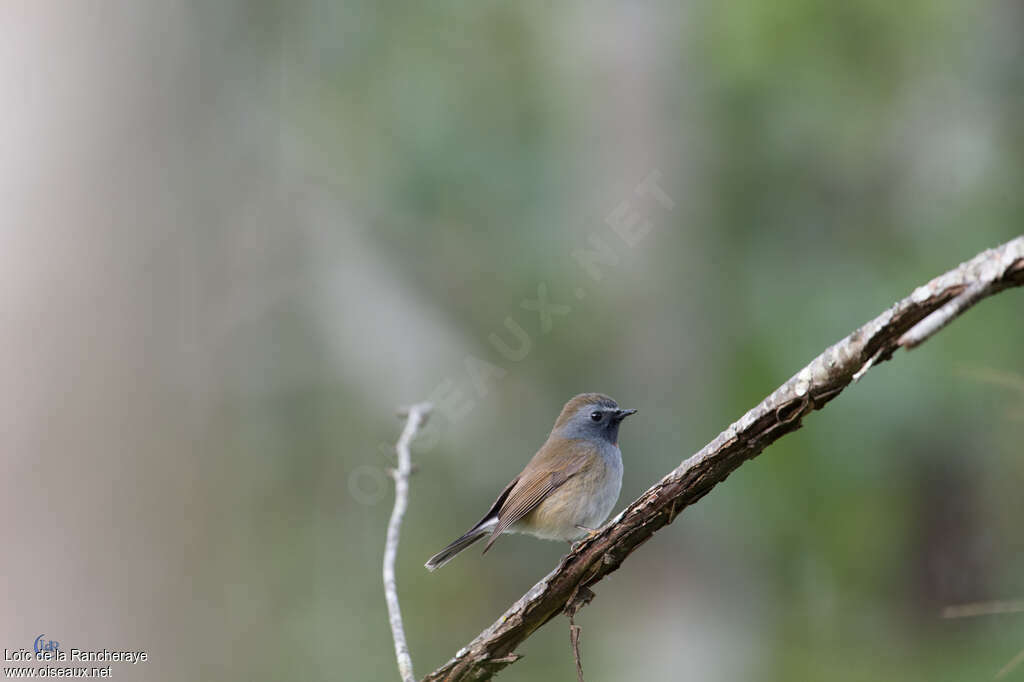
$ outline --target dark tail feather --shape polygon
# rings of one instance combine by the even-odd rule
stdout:
[[[457,554],[487,535],[491,531],[491,527],[478,525],[468,531],[432,557],[426,562],[425,566],[429,571],[433,571],[447,563]]]

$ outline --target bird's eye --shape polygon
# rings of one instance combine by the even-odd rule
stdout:
[[[591,413],[590,418],[595,422],[600,422],[602,418],[602,413],[598,411],[595,411]]]

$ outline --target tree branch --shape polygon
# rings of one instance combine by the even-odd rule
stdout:
[[[407,507],[408,489],[408,478],[412,469],[409,447],[419,428],[425,421],[431,407],[428,403],[420,403],[408,408],[407,421],[396,446],[398,464],[391,474],[395,482],[395,500],[386,535],[386,542],[383,563],[383,579],[386,599],[398,666],[403,682],[415,682],[411,658],[406,641],[397,592],[394,567],[398,547],[401,524]]]
[[[745,461],[752,458],[777,439],[799,428],[803,417],[825,405],[870,367],[891,358],[898,347],[914,348],[975,303],[1006,288],[1024,285],[1024,237],[1019,237],[995,249],[988,250],[917,289],[912,294],[825,351],[715,439],[660,480],[600,530],[561,560],[557,567],[533,587],[490,626],[440,668],[425,677],[424,681],[486,680],[518,658],[513,650],[537,629],[558,615],[581,587],[590,587],[617,569],[628,556],[658,530],[672,521],[682,509],[697,502]]]

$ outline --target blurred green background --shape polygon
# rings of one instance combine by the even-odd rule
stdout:
[[[393,493],[384,473],[400,426],[394,408],[430,397],[447,397],[413,454],[417,465],[397,570],[411,653],[420,676],[440,665],[556,564],[566,546],[515,535],[429,575],[422,562],[475,521],[544,439],[562,403],[578,391],[601,391],[640,411],[621,432],[626,466],[620,509],[825,348],[930,278],[1019,233],[1024,201],[1024,6],[1016,2],[940,2],[398,3],[393,2],[9,2],[0,9],[0,66],[6,91],[0,267],[4,349],[2,517],[4,521],[3,647],[28,646],[40,631],[71,646],[148,649],[150,663],[113,670],[117,680],[397,680],[380,579],[383,538]],[[1024,297],[1013,290],[984,303],[917,351],[898,354],[732,477],[631,557],[579,616],[586,680],[988,680],[1024,647],[1024,614],[943,620],[945,605],[1024,597]],[[574,680],[566,624],[561,618],[534,634],[501,680]],[[529,305],[541,285],[560,310],[547,330]],[[530,339],[522,359],[504,358],[489,337],[517,346],[506,320]],[[609,224],[633,219],[641,237],[628,245]],[[604,250],[597,280],[579,258],[598,244]],[[477,382],[481,360],[501,375]],[[637,191],[646,178],[665,194]]]

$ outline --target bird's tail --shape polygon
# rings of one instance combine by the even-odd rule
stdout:
[[[478,524],[433,556],[424,565],[430,572],[444,565],[456,555],[490,533],[497,522],[497,518],[488,518]]]

